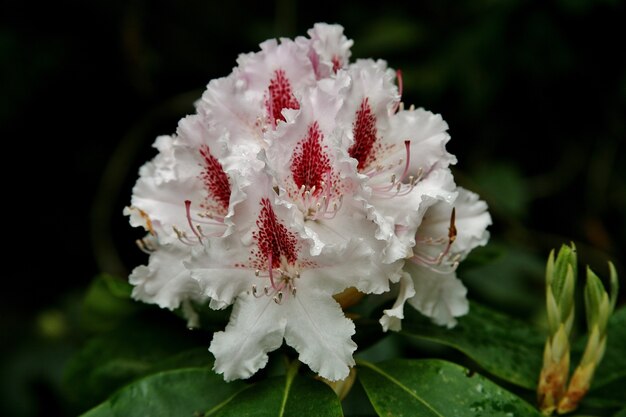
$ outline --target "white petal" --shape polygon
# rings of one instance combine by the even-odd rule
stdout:
[[[136,207],[128,206],[123,209],[123,215],[129,216],[129,222],[132,227],[143,227],[145,231],[149,232],[151,236],[156,236],[156,232],[153,227],[152,221],[146,212]]]
[[[350,49],[354,41],[347,39],[343,32],[343,27],[335,24],[317,23],[308,32],[315,55],[313,62],[318,78],[328,77],[338,69],[343,68],[348,65],[351,53]]]
[[[255,277],[255,267],[250,258],[258,243],[254,240],[253,233],[258,230],[257,222],[261,208],[261,199],[268,199],[273,203],[276,196],[272,189],[270,179],[267,175],[260,173],[253,182],[243,189],[245,199],[234,208],[234,213],[231,219],[233,225],[232,229],[233,233],[221,238],[207,238],[203,240],[204,246],[194,250],[192,258],[186,264],[192,273],[192,277],[198,281],[203,294],[222,303],[231,304],[238,295],[252,290],[253,284],[257,284],[260,292],[269,281]],[[281,205],[271,204],[278,221],[296,235],[299,231],[294,230],[294,223],[293,219],[295,210]]]
[[[491,216],[487,210],[487,205],[484,201],[480,200],[478,195],[472,192],[459,187],[458,190],[459,194],[454,204],[456,208],[456,218],[457,238],[454,244],[454,250],[461,252],[466,253],[478,246],[484,246],[487,242],[489,238],[489,232],[485,229],[492,224]]]
[[[326,246],[335,247],[344,247],[350,240],[358,238],[375,242],[375,226],[365,217],[365,210],[360,208],[348,207],[348,202],[344,201],[344,205],[333,219],[323,219],[307,221],[303,222],[304,232],[304,237],[312,240],[311,251],[311,255],[318,255]]]
[[[291,177],[291,159],[298,143],[307,137],[307,133],[312,125],[316,123],[322,136],[321,142],[325,153],[331,160],[331,166],[336,170],[336,152],[333,145],[333,135],[336,125],[337,113],[342,105],[341,96],[337,92],[349,81],[346,76],[338,79],[329,80],[318,87],[307,89],[300,101],[300,109],[296,112],[287,113],[291,116],[287,119],[287,123],[281,123],[271,137],[271,145],[266,151],[267,158],[269,167],[276,176],[279,184]]]
[[[246,262],[250,254],[250,248],[243,245],[238,235],[232,235],[224,238],[210,238],[205,240],[204,246],[195,248],[192,257],[184,264],[189,270],[193,279],[198,283],[200,292],[215,301],[212,305],[221,308],[226,304],[230,305],[238,295],[250,291],[255,281],[254,270],[238,266],[240,264]]]
[[[262,127],[257,125],[257,119],[263,115],[263,96],[261,92],[246,93],[246,85],[239,72],[235,71],[227,77],[211,80],[198,104],[198,111],[219,134],[228,133],[231,144],[246,145],[259,148],[262,143]]]
[[[406,301],[416,295],[411,276],[407,273],[403,273],[399,283],[399,289],[398,296],[392,308],[384,310],[383,315],[379,321],[385,332],[389,330],[396,331],[401,331],[401,320],[405,317],[403,312]]]
[[[224,331],[215,333],[209,349],[215,356],[216,360],[214,367],[215,371],[223,375],[226,381],[249,377],[267,364],[268,358],[267,353],[281,347],[287,319],[285,318],[283,305],[278,305],[269,297],[256,298],[250,294],[244,294],[237,300],[232,311],[229,323]]]
[[[420,266],[407,262],[406,270],[412,277],[415,293],[413,297],[408,300],[409,304],[426,316],[430,317],[436,325],[444,325],[450,328],[454,327],[458,321],[454,318],[467,314],[469,310],[469,304],[466,296],[467,290],[461,282],[456,276],[455,272],[447,273],[442,273],[436,272],[426,267]]]
[[[351,240],[343,247],[328,247],[318,256],[307,258],[308,262],[315,265],[303,271],[301,280],[307,287],[326,294],[331,295],[338,293],[349,287],[356,287],[363,292],[370,293],[380,293],[388,289],[388,282],[391,278],[395,278],[394,273],[399,267],[394,264],[395,270],[390,266],[384,266],[374,261],[376,257],[372,249],[364,242],[360,240]]]
[[[438,201],[451,202],[456,196],[454,180],[448,168],[435,170],[422,180],[407,194],[403,196],[390,197],[373,192],[371,197],[366,203],[369,212],[369,216],[378,226],[376,237],[388,242],[382,253],[383,262],[389,263],[412,255],[412,249],[415,244],[415,234],[427,209]]]
[[[260,52],[239,55],[238,66],[230,76],[217,80],[212,80],[198,105],[198,112],[204,115],[212,126],[220,132],[229,131],[231,141],[236,144],[261,144],[264,129],[269,127],[266,103],[268,88],[277,71],[283,71],[293,94],[297,97],[300,90],[315,83],[315,73],[308,55],[308,49],[288,39],[281,39],[280,45],[276,40],[269,40],[262,43]]]
[[[159,152],[155,158],[140,168],[140,175],[153,177],[157,183],[168,181],[176,178],[176,173],[174,151],[174,138],[170,136],[158,136],[153,145]]]
[[[206,162],[202,152],[206,150],[221,163],[226,159],[233,159],[229,148],[209,130],[204,120],[199,115],[193,115],[180,120],[178,128],[178,136],[174,138],[166,136],[160,138],[155,145],[161,152],[140,170],[140,177],[133,189],[132,206],[142,211],[149,217],[156,232],[162,241],[167,242],[178,239],[178,234],[174,231],[175,227],[195,239],[193,231],[189,229],[185,201],[191,201],[191,213],[194,223],[201,223],[204,235],[221,236],[227,228],[219,221],[205,221],[207,210],[220,217],[224,217],[241,199],[236,187],[239,183],[234,179],[240,172],[234,169],[228,173],[231,200],[225,208],[226,202],[216,200],[202,177]],[[247,161],[238,160],[238,166],[248,166]],[[138,223],[132,219],[131,222]]]
[[[243,77],[247,80],[247,85],[251,90],[256,91],[265,92],[276,69],[280,69],[284,70],[293,90],[297,91],[304,87],[314,85],[315,81],[315,77],[312,65],[308,57],[308,51],[290,39],[281,38],[279,43],[274,39],[267,40],[260,44],[261,51],[249,54],[243,54],[238,57],[237,61]]]
[[[133,190],[133,195],[131,201],[132,207],[140,209],[149,216],[156,231],[162,241],[171,242],[178,239],[173,227],[174,227],[193,235],[189,229],[186,214],[185,201],[202,202],[204,198],[204,193],[201,180],[194,178],[189,178],[158,183],[151,177],[141,177],[137,182]],[[206,232],[209,233],[219,233],[218,229],[225,230],[222,225],[216,225]]]
[[[399,145],[405,140],[410,140],[411,157],[409,170],[409,174],[415,174],[420,168],[426,173],[434,167],[444,168],[451,164],[456,163],[456,158],[447,151],[445,145],[451,139],[447,132],[448,126],[441,116],[419,108],[420,109],[400,111],[391,117],[389,131],[385,140],[396,144],[396,151],[387,157],[388,164],[399,158],[404,159],[405,151],[404,147]],[[399,167],[400,172],[404,167]]]
[[[281,307],[288,307],[290,311],[285,332],[285,339],[288,345],[292,346],[299,354],[299,359],[322,377],[332,381],[341,380],[348,376],[350,367],[355,364],[352,354],[358,346],[350,339],[355,332],[355,327],[351,320],[347,319],[338,303],[328,295],[304,289],[294,297],[290,297]]]
[[[148,265],[136,267],[129,277],[129,282],[134,286],[132,294],[133,298],[148,303],[156,304],[163,308],[176,309],[184,299],[202,299],[198,283],[192,279],[188,270],[184,267],[183,262],[190,257],[191,248],[180,243],[162,244],[150,256]]]
[[[440,201],[428,209],[418,230],[419,235],[432,237],[447,236],[452,209],[455,208],[455,224],[457,235],[450,251],[460,255],[462,260],[475,247],[485,245],[489,238],[488,226],[492,224],[491,217],[487,210],[487,206],[485,202],[479,199],[478,195],[458,186],[458,196],[452,204],[445,201]],[[440,249],[435,247],[435,252]],[[421,250],[426,248],[418,248]]]
[[[389,116],[400,99],[398,89],[395,83],[395,71],[387,67],[386,62],[381,60],[375,61],[371,59],[361,59],[350,65],[348,72],[352,81],[350,87],[346,92],[345,102],[342,112],[343,127],[348,131],[351,137],[356,114],[366,98],[374,117],[379,138],[386,136],[389,125]],[[400,144],[405,139],[399,138]]]

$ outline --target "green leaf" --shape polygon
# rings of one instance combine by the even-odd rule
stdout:
[[[194,361],[187,357],[187,362],[183,362],[184,358],[173,356],[205,344],[206,340],[196,340],[196,332],[188,331],[184,323],[167,312],[155,311],[151,315],[134,316],[133,320],[112,331],[92,338],[70,361],[65,371],[64,384],[69,397],[78,407],[87,408],[102,401],[119,387],[137,378],[159,370],[175,368],[183,365],[199,365],[200,353],[196,351]],[[212,358],[205,346],[204,351],[206,365],[210,366]]]
[[[208,346],[195,348],[178,353],[168,357],[156,363],[150,372],[153,373],[181,368],[202,367],[211,368],[213,365],[213,357],[208,351]]]
[[[81,417],[115,417],[111,408],[111,405],[109,401],[105,401],[96,407],[81,415]]]
[[[464,353],[490,373],[506,381],[525,388],[535,389],[542,362],[544,339],[542,332],[525,323],[474,303],[471,303],[469,315],[460,318],[457,326],[451,330],[432,324],[429,320],[410,308],[406,309],[403,324],[402,334],[412,338],[428,340],[452,347]]]
[[[133,416],[148,416],[155,417],[188,416],[201,415],[208,410],[217,406],[221,403],[247,387],[245,383],[238,381],[228,383],[224,382],[223,377],[206,368],[188,368],[154,374],[132,383],[112,396],[109,400],[114,417]]]
[[[427,340],[455,348],[469,357],[490,373],[506,381],[528,389],[535,389],[541,365],[544,337],[541,331],[523,322],[507,316],[472,302],[469,315],[459,318],[459,324],[453,329],[447,329],[433,324],[427,319],[412,309],[406,308],[402,334],[411,338]],[[609,321],[607,347],[604,357],[597,370],[591,388],[596,389],[616,380],[626,377],[626,357],[623,353],[623,346],[626,346],[626,307],[616,311]],[[586,338],[581,338],[574,346],[573,351],[578,353],[578,358],[585,347]],[[577,363],[576,356],[572,361],[572,366]]]
[[[189,368],[157,373],[132,383],[116,393],[107,401],[86,413],[81,417],[114,417],[137,416],[163,417],[178,416],[232,416],[285,417],[289,416],[342,417],[341,403],[332,390],[324,383],[297,375],[297,366],[292,366],[285,376],[269,378],[255,384],[247,384],[241,381],[224,382],[223,377],[205,368]]]
[[[303,417],[309,416],[322,417],[328,417],[343,416],[341,405],[338,398],[328,386],[321,382],[306,378],[297,376],[297,366],[291,366],[285,377],[275,377],[264,380],[240,392],[206,413],[205,417],[213,416],[220,417],[239,417],[243,416],[274,417],[292,416]]]
[[[440,360],[413,360],[395,359],[378,364],[359,362],[359,378],[378,415],[388,417],[402,416],[465,417],[513,416],[536,417],[542,416],[534,407],[480,375],[470,374],[468,370],[455,364]]]
[[[85,296],[82,309],[83,309],[81,317],[83,327],[94,332],[102,332],[111,330],[115,327],[125,318],[135,313],[144,307],[140,304],[135,302],[130,298],[132,287],[128,282],[122,280],[106,274],[102,274],[93,280]]]

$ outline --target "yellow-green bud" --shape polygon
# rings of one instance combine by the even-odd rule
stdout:
[[[571,247],[563,245],[560,249],[555,261],[554,251],[551,252],[547,263],[546,271],[547,301],[548,321],[551,335],[557,331],[561,324],[565,324],[568,336],[572,327],[574,316],[574,299],[575,285],[577,273],[577,263],[576,248],[572,242]]]
[[[606,331],[609,319],[615,307],[618,289],[617,273],[613,265],[609,262],[610,276],[610,297],[601,281],[591,269],[587,267],[587,280],[585,288],[585,305],[588,329],[588,340],[580,364],[575,370],[567,389],[558,404],[557,411],[561,415],[575,410],[590,388],[595,371],[605,353],[607,337]]]

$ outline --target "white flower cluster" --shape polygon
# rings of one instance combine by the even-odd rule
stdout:
[[[230,76],[211,81],[196,107],[196,113],[181,120],[175,135],[156,138],[157,156],[141,168],[130,206],[124,210],[133,226],[143,226],[149,234],[139,244],[150,253],[149,265],[137,267],[130,276],[134,298],[172,310],[191,300],[210,301],[210,308],[221,309],[234,304],[227,329],[215,334],[209,349],[216,357],[215,368],[227,380],[249,377],[267,364],[267,353],[281,347],[283,339],[299,353],[299,359],[324,378],[335,381],[347,377],[357,345],[350,339],[356,328],[333,297],[350,287],[366,294],[381,294],[397,288],[399,298],[380,320],[384,329],[399,330],[405,302],[439,324],[451,327],[468,309],[465,288],[455,275],[455,268],[473,247],[487,243],[490,218],[485,203],[469,191],[456,187],[449,166],[457,161],[444,147],[450,138],[443,118],[420,108],[404,109],[394,73],[383,61],[365,60],[349,61],[351,43],[338,25],[316,24],[306,38],[269,40],[261,44],[259,52],[240,55]]]

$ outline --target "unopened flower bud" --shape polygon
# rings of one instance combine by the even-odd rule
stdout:
[[[575,410],[589,390],[596,369],[604,355],[607,339],[607,325],[615,306],[618,289],[617,273],[613,265],[609,262],[610,276],[610,296],[606,291],[601,281],[591,269],[587,267],[587,281],[585,289],[585,305],[588,329],[588,339],[583,356],[579,365],[575,370],[566,392],[559,402],[557,412],[563,414]]]

